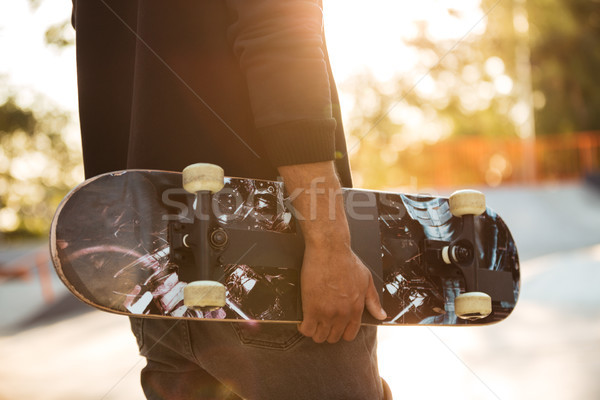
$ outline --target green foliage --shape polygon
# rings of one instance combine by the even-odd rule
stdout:
[[[13,132],[18,131],[22,131],[29,135],[33,135],[37,121],[33,114],[30,110],[25,110],[19,107],[15,102],[13,98],[9,98],[4,104],[0,105],[0,138]]]
[[[600,2],[596,0],[536,0],[529,3],[528,11],[530,15],[531,33],[531,57],[534,89],[542,93],[545,105],[536,112],[536,126],[538,134],[570,133],[576,131],[588,131],[600,128],[600,82],[597,75],[600,70]]]
[[[418,177],[410,173],[405,161],[427,165],[427,152],[420,153],[424,145],[449,138],[476,137],[513,139],[527,133],[527,122],[533,109],[536,135],[547,135],[600,129],[600,81],[597,77],[600,66],[600,0],[481,0],[482,29],[474,22],[465,26],[465,35],[458,39],[444,40],[434,39],[427,21],[416,22],[418,34],[404,44],[418,51],[419,61],[411,76],[398,76],[391,82],[380,82],[367,74],[346,83],[346,90],[355,95],[354,105],[346,127],[350,134],[353,167],[359,171],[376,170],[376,174],[359,179],[359,184],[375,187],[407,184]],[[460,11],[448,7],[449,18],[460,18]],[[422,165],[414,170],[427,171]]]
[[[26,107],[19,103],[13,95],[14,91],[6,85],[4,78],[0,77],[3,97],[0,97],[0,240],[47,235],[49,226],[56,207],[67,192],[83,178],[83,174],[79,142],[67,133],[70,122],[70,115],[54,106],[46,99],[36,93],[31,105]],[[65,48],[73,43],[73,31],[68,20],[49,27],[45,35],[46,44],[59,49]],[[35,12],[44,0],[29,0],[30,9]]]
[[[45,37],[45,43],[48,45],[60,50],[64,48],[75,44],[73,30],[70,19],[59,23],[55,24],[51,26],[46,30]]]
[[[69,46],[74,45],[75,42],[74,37],[74,31],[71,25],[71,19],[67,19],[63,21],[52,25],[47,28],[44,39],[46,44],[54,48],[59,51]],[[30,9],[34,11],[39,8],[44,0],[29,0]]]
[[[77,143],[69,144],[63,134],[68,124],[69,119],[67,114],[52,109],[48,110],[39,102],[31,109],[20,107],[13,98],[8,98],[0,107],[0,237],[6,238],[33,236],[43,236],[47,235],[50,222],[57,205],[70,188],[82,178],[81,161]]]

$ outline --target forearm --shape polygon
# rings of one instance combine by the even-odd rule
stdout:
[[[321,162],[332,159],[335,152],[336,120],[333,116],[331,85],[322,28],[323,16],[319,1],[293,0],[228,0],[227,4],[231,13],[232,24],[228,32],[233,51],[239,62],[240,68],[246,79],[248,94],[253,113],[256,130],[264,145],[265,153],[274,166]]]
[[[345,212],[340,183],[335,171],[333,161],[323,162],[279,167],[279,171],[284,180],[304,236],[306,245],[301,273],[302,306],[304,318],[299,328],[300,332],[319,343],[326,341],[334,343],[342,339],[353,340],[358,332],[363,311],[365,306],[374,317],[381,320],[387,317],[381,306],[370,271],[353,252],[350,245],[350,234]]]
[[[261,128],[301,120],[312,120],[331,118],[329,77],[323,48],[322,23],[322,11],[317,1],[295,0],[257,0],[253,1],[241,0],[228,0],[227,4],[232,14],[233,23],[229,31],[232,48],[246,77],[250,99],[254,114],[256,127]]]

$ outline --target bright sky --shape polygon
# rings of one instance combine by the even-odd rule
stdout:
[[[11,86],[18,91],[18,98],[25,104],[29,103],[33,92],[40,92],[48,96],[62,107],[71,110],[76,110],[77,104],[75,58],[74,48],[69,48],[60,52],[44,45],[44,35],[48,26],[64,21],[70,14],[71,0],[45,0],[35,12],[32,11],[27,0],[0,0],[0,7],[0,77],[6,77]],[[0,96],[6,96],[5,80],[0,80]]]
[[[369,68],[379,80],[386,80],[396,75],[410,71],[416,63],[416,53],[403,44],[402,40],[414,38],[417,33],[417,23],[424,21],[428,22],[430,36],[434,40],[448,39],[459,40],[468,32],[481,33],[485,23],[478,23],[482,17],[482,13],[479,9],[480,0],[460,0],[451,3],[457,17],[451,16],[448,12],[448,2],[440,0],[422,0],[415,2],[405,2],[397,0],[324,0],[325,24],[328,46],[336,80],[340,82],[354,74]]]
[[[415,37],[418,21],[428,21],[431,38],[458,40],[474,27],[473,32],[480,32],[484,27],[484,23],[477,24],[483,15],[478,8],[480,0],[462,0],[453,2],[454,17],[447,12],[448,3],[441,0],[423,0],[408,3],[395,0],[325,0],[325,22],[328,46],[336,80],[340,83],[354,74],[370,69],[378,79],[387,80],[396,75],[406,73],[412,69],[417,61],[416,54],[402,43],[402,39]],[[75,54],[73,47],[59,52],[44,45],[44,32],[49,25],[63,21],[70,16],[71,0],[42,0],[40,7],[32,12],[27,0],[2,0],[0,4],[0,76],[7,76],[11,85],[18,90],[20,99],[26,104],[30,99],[32,91],[44,93],[66,109],[77,110]],[[2,87],[0,95],[6,94]]]

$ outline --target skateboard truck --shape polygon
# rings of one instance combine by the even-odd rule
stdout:
[[[228,240],[227,233],[221,228],[211,229],[211,206],[212,194],[222,189],[224,185],[224,170],[218,166],[211,164],[198,163],[186,167],[183,171],[183,186],[186,191],[196,195],[196,205],[193,224],[178,224],[169,226],[169,233],[172,237],[176,237],[178,242],[191,249],[194,254],[195,262],[200,280],[191,282],[184,288],[184,306],[209,311],[223,307],[226,303],[226,288],[222,283],[208,279],[211,275],[211,267],[218,256],[214,250],[224,247]]]
[[[491,298],[488,294],[478,291],[479,279],[479,261],[475,254],[472,240],[476,237],[474,225],[474,218],[484,213],[486,209],[485,196],[480,192],[472,190],[461,190],[453,193],[449,199],[450,212],[455,216],[462,218],[463,228],[459,237],[450,243],[442,241],[425,240],[425,252],[432,265],[432,272],[441,275],[462,274],[465,280],[466,293],[461,294],[455,298],[455,313],[461,319],[474,320],[484,318],[491,314],[492,309]],[[449,265],[455,266],[450,271],[445,267]]]
[[[193,210],[193,221],[171,221],[168,225],[168,240],[170,247],[170,256],[175,264],[188,266],[180,269],[181,279],[189,282],[184,289],[184,306],[204,311],[210,311],[226,306],[226,287],[215,279],[215,266],[231,263],[237,264],[241,262],[264,267],[284,267],[290,269],[300,269],[305,246],[301,233],[283,235],[279,233],[230,229],[224,229],[216,223],[212,209],[212,195],[224,188],[224,173],[221,167],[211,164],[197,163],[183,169],[183,186],[186,191],[195,195]],[[236,243],[236,246],[228,246],[229,242]]]

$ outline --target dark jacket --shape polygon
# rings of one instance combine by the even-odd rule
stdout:
[[[178,170],[193,162],[210,162],[223,166],[227,175],[274,179],[277,175],[276,166],[331,160],[338,154],[337,167],[344,186],[351,186],[349,169],[346,152],[337,94],[331,74],[322,27],[322,11],[318,1],[270,0],[189,1],[185,0],[74,0],[73,21],[76,31],[80,118],[86,176],[127,168],[144,168]]]

